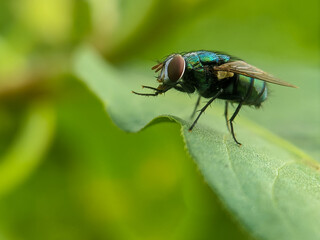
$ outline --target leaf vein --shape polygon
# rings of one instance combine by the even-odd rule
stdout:
[[[297,163],[297,161],[289,161],[287,162],[286,162],[276,169],[276,175],[271,186],[271,198],[274,203],[277,204],[277,201],[275,199],[275,195],[274,191],[275,185],[278,180],[280,171],[287,166],[294,163]]]

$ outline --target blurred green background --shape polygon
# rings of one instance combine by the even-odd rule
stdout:
[[[272,86],[270,99],[262,110],[248,109],[241,114],[253,120],[296,145],[319,161],[320,157],[319,36],[319,0],[295,1],[286,0],[252,1],[239,1],[179,0],[173,1],[111,0],[15,0],[0,2],[0,240],[45,239],[251,239],[227,211],[203,180],[191,158],[186,154],[178,125],[169,122],[155,125],[136,134],[124,133],[112,124],[99,101],[72,73],[72,56],[77,47],[85,43],[93,46],[110,62],[122,72],[127,68],[148,69],[158,60],[173,52],[203,49],[223,51],[242,58],[300,87],[296,90]],[[150,70],[150,85],[155,82]]]

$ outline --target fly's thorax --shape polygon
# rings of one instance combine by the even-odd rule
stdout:
[[[214,67],[229,61],[230,60],[230,56],[209,51],[200,50],[202,51],[196,51],[184,54],[183,56],[185,60],[186,64],[186,71],[185,76],[182,78],[187,82],[194,85],[198,91],[200,95],[203,94],[207,95],[207,91],[211,91],[211,89],[215,89],[215,86],[219,86],[219,80],[233,77],[234,74],[224,71],[214,71]]]
[[[183,57],[185,58],[186,64],[187,69],[190,70],[198,71],[204,67],[209,65],[211,66],[215,66],[228,62],[231,58],[231,57],[225,54],[221,54],[209,51],[208,51],[200,50],[202,51],[197,51],[184,54]]]
[[[162,63],[161,67],[161,71],[158,77],[158,81],[164,84],[170,85],[174,85],[179,80],[183,77],[185,70],[186,64],[184,58],[179,54],[175,54],[170,56]]]

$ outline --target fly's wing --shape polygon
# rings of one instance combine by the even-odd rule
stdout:
[[[222,71],[235,73],[254,78],[265,81],[271,83],[289,87],[297,88],[296,86],[286,82],[278,79],[267,73],[243,61],[232,61],[234,62],[230,62],[220,65],[221,66],[216,66],[215,65],[214,70],[218,71]]]

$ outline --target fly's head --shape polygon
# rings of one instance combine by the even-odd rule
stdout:
[[[185,71],[186,64],[184,58],[179,54],[174,54],[167,57],[167,59],[163,62],[158,64],[153,67],[152,66],[152,70],[155,70],[155,72],[160,72],[157,78],[158,82],[159,82],[164,85],[173,86],[182,78]]]
[[[186,64],[184,58],[179,54],[173,54],[166,58],[167,59],[163,62],[158,64],[151,68],[156,71],[154,72],[159,72],[157,79],[160,84],[157,88],[152,87],[148,86],[141,86],[144,88],[150,89],[154,91],[154,93],[140,93],[133,91],[131,91],[135,94],[143,96],[156,96],[160,94],[162,94],[174,87],[183,76],[185,69]]]

